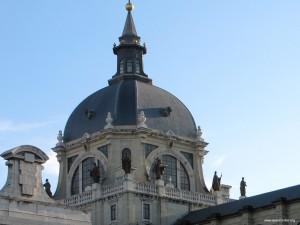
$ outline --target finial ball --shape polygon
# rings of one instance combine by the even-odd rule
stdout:
[[[126,9],[129,13],[130,12],[134,9],[134,5],[129,1],[126,5]]]

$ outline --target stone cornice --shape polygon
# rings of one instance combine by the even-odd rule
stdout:
[[[91,144],[104,139],[114,139],[115,136],[125,136],[129,135],[133,136],[134,135],[141,138],[149,138],[147,137],[156,138],[164,141],[167,140],[171,140],[175,143],[191,146],[195,147],[199,149],[204,149],[208,144],[208,143],[194,139],[187,138],[175,135],[170,136],[166,134],[159,131],[148,128],[139,128],[139,129],[132,127],[128,127],[124,128],[120,127],[116,127],[112,129],[103,130],[87,135],[89,135],[88,141],[85,134],[82,138],[79,138],[70,142],[65,143],[64,146],[66,150],[74,149],[83,145],[83,143],[87,143]],[[65,149],[61,148],[59,149],[57,148],[52,149],[57,152]]]

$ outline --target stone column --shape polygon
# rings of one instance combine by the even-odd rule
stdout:
[[[224,200],[222,191],[214,191],[213,194],[215,196],[217,205],[225,203]]]
[[[200,141],[198,141],[195,154],[194,165],[195,168],[194,169],[196,180],[195,178],[195,183],[196,187],[195,188],[196,192],[205,192],[206,185],[205,182],[203,172],[203,168],[204,158],[208,151],[204,150],[207,145],[208,144]],[[198,177],[199,179],[196,178]]]
[[[128,191],[134,191],[135,189],[136,182],[135,184],[133,176],[132,174],[125,174],[124,176],[124,180],[123,185],[125,190]]]
[[[67,167],[66,150],[63,144],[62,145],[58,145],[52,149],[57,154],[56,156],[59,163],[59,175],[57,187],[54,197],[56,199],[62,199],[66,197],[67,195],[67,172]]]

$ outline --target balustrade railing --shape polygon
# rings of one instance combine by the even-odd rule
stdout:
[[[117,194],[120,193],[121,193],[125,190],[124,189],[123,183],[115,185],[110,185],[102,187],[102,193],[103,197],[104,197]]]
[[[156,186],[151,184],[143,183],[136,183],[136,185],[135,190],[140,193],[143,193],[155,195],[158,194],[158,191]]]
[[[74,195],[70,198],[66,199],[64,202],[65,205],[70,206],[74,206],[86,204],[92,201],[93,199],[92,191],[88,191],[84,192],[82,194]]]
[[[165,197],[177,200],[185,201],[193,203],[203,203],[213,205],[215,205],[216,201],[215,197],[212,195],[206,194],[187,191],[183,191],[178,189],[167,187],[163,187],[165,190],[164,194],[159,193],[157,185],[146,183],[138,183],[132,182],[130,187],[127,182],[126,186],[124,181],[123,183],[112,185],[102,186],[101,188],[95,189],[90,190],[77,195],[75,195],[70,198],[65,200],[64,204],[68,206],[78,206],[82,205],[87,204],[93,201],[122,193],[127,191],[144,194],[153,195],[153,196],[162,195],[162,197]]]
[[[201,203],[205,202],[206,203],[215,204],[216,200],[214,196],[206,194],[194,192],[186,191],[182,191],[178,189],[166,187],[166,197],[167,197],[180,200],[196,203]]]

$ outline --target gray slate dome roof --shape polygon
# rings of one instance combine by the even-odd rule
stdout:
[[[149,128],[155,129],[166,133],[170,130],[179,136],[191,138],[195,138],[197,131],[195,123],[191,114],[184,104],[174,96],[168,92],[152,85],[152,80],[144,73],[143,62],[143,55],[147,53],[146,45],[140,45],[140,38],[137,33],[131,11],[133,7],[126,7],[128,12],[124,28],[122,35],[119,39],[119,45],[114,45],[113,51],[117,58],[117,73],[109,81],[109,86],[96,92],[84,100],[72,113],[66,125],[64,133],[64,141],[68,142],[81,137],[86,133],[90,134],[104,129],[108,112],[112,114],[114,126],[131,125],[137,125],[137,118],[139,113],[143,110],[147,119],[146,124]]]
[[[102,130],[106,124],[105,120],[109,111],[114,119],[113,126],[128,125],[137,125],[137,117],[140,111],[144,111],[145,115],[147,119],[146,123],[149,128],[155,129],[167,133],[170,129],[177,135],[190,138],[196,138],[196,126],[193,118],[190,112],[180,100],[168,92],[151,84],[140,81],[136,79],[123,79],[104,88],[87,97],[73,112],[67,122],[64,133],[64,141],[67,142],[82,137],[84,133],[92,133]],[[168,113],[170,108],[172,112]]]

